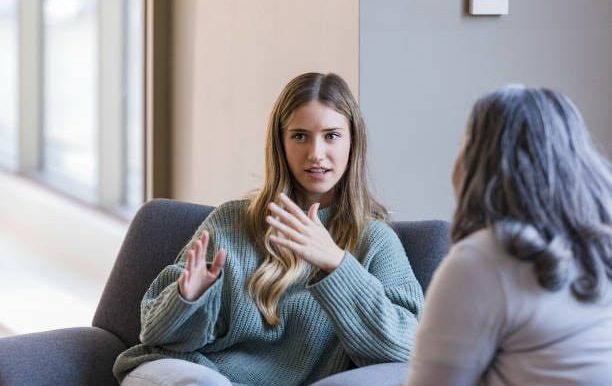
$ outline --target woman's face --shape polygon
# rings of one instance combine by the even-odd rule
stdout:
[[[287,126],[283,131],[283,143],[288,165],[291,173],[299,185],[298,198],[298,204],[303,208],[308,208],[312,203],[319,202],[322,208],[328,206],[333,198],[333,189],[345,172],[349,159],[351,140],[349,121],[345,116],[315,100],[301,106],[293,112],[289,119]]]

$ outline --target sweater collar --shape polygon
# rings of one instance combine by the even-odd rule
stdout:
[[[327,223],[331,217],[333,210],[333,206],[331,205],[329,206],[324,208],[320,208],[317,210],[317,214],[321,222],[325,225],[327,225]],[[308,210],[306,209],[307,210],[302,209],[305,214],[308,215]]]
[[[318,209],[317,214],[321,222],[326,225],[330,218],[332,213],[332,206],[330,205],[329,207],[323,208]]]

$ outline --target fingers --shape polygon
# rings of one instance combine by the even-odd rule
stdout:
[[[282,221],[290,226],[294,229],[300,231],[304,229],[304,224],[293,215],[274,203],[269,203],[269,210],[274,214],[279,217]]]
[[[204,230],[201,234],[199,238],[204,250],[207,248],[209,239],[210,236],[208,231]]]
[[[202,244],[200,240],[199,239],[195,241],[194,242],[191,251],[192,251],[196,260],[196,264],[201,257],[202,253]]]
[[[217,251],[209,268],[206,259],[206,252],[210,236],[208,231],[203,231],[199,237],[199,238],[194,241],[192,246],[187,255],[187,261],[185,266],[185,270],[190,271],[192,276],[196,271],[200,271],[200,273],[205,275],[209,273],[209,272],[215,276],[218,276],[220,270],[223,266],[226,258],[226,254],[225,250],[221,249]],[[187,278],[184,279],[189,281],[189,272]]]
[[[279,220],[271,216],[267,216],[266,221],[273,227],[279,231],[285,236],[290,239],[297,241],[304,241],[304,236],[298,231],[285,224]]]
[[[279,237],[274,235],[270,235],[270,240],[275,243],[284,247],[288,248],[292,250],[296,253],[301,254],[302,252],[303,247],[299,244],[292,240]]]
[[[281,201],[286,207],[287,212],[292,214],[304,224],[308,224],[309,218],[303,213],[302,209],[285,194],[282,192],[279,196]]]
[[[317,223],[320,223],[320,220],[318,216],[318,211],[320,204],[321,203],[315,203],[311,205],[308,212],[308,217],[313,221]]]
[[[194,241],[190,250],[190,252],[193,252],[193,262],[192,269],[197,268],[202,262],[205,258],[206,249],[208,244],[209,238],[209,234],[207,231],[204,231],[200,234],[199,238]]]
[[[186,284],[186,281],[189,280],[189,271],[187,270],[183,270],[183,271],[179,277],[178,280],[179,285],[179,289],[184,288]]]
[[[179,293],[187,300],[192,301],[198,298],[217,279],[218,275],[226,260],[226,252],[222,249],[217,251],[209,269],[207,265],[206,253],[210,236],[208,232],[204,231],[192,244],[186,254],[185,263],[184,268],[179,276],[178,280]]]
[[[274,226],[276,230],[282,233],[290,233],[293,240],[297,240],[294,232],[288,232],[288,229],[280,224],[281,223],[292,228],[299,233],[302,234],[306,231],[306,227],[313,223],[313,222],[320,225],[322,224],[318,217],[317,212],[320,206],[320,203],[316,203],[310,206],[307,216],[289,197],[282,193],[279,196],[282,203],[285,204],[285,209],[275,203],[271,202],[268,207],[272,214],[276,216],[273,220],[267,219],[267,222]]]
[[[195,255],[197,258],[197,262],[200,263],[200,262],[204,257],[208,243],[209,239],[209,232],[205,230],[201,233],[201,234],[199,238],[194,242],[193,247],[195,250]]]
[[[206,264],[205,259],[205,252],[203,249],[201,241],[198,238],[194,243],[192,250],[190,251],[190,255],[192,262],[190,268],[192,272],[196,272],[196,270],[200,270],[204,265],[204,268]]]
[[[186,269],[184,269],[179,277],[178,281],[179,283],[180,288],[185,288],[187,284],[191,280],[192,274],[190,270]]]
[[[211,266],[209,269],[210,274],[216,277],[218,276],[221,269],[224,265],[226,258],[226,253],[224,249],[220,249],[216,253]]]
[[[190,249],[188,252],[187,256],[187,260],[185,266],[185,270],[191,271],[192,272],[194,271],[196,266],[195,257],[195,253],[194,249]]]

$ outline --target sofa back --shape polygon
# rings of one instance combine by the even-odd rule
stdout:
[[[152,281],[165,266],[173,263],[178,253],[187,242],[200,224],[214,208],[207,206],[167,199],[155,199],[142,206],[135,216],[131,223],[107,282],[93,320],[93,325],[112,332],[128,346],[136,345],[139,341],[140,321],[140,302]],[[417,278],[425,290],[435,269],[450,247],[448,222],[437,220],[430,221],[394,222],[393,226],[403,244],[412,267]]]

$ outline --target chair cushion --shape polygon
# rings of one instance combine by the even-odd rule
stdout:
[[[157,199],[144,204],[132,221],[125,237],[95,313],[93,325],[115,333],[128,347],[139,343],[140,321],[140,302],[152,281],[166,265],[172,264],[179,252],[205,217],[212,211],[213,207],[165,199]]]

